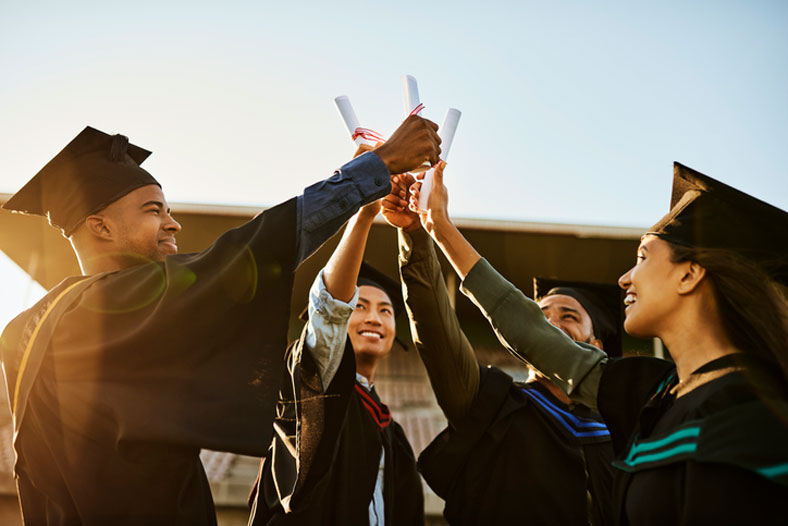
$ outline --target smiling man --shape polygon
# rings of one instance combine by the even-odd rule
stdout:
[[[527,383],[516,382],[499,368],[480,366],[450,302],[431,234],[466,286],[475,279],[468,272],[480,264],[488,265],[451,221],[446,209],[448,196],[443,180],[443,164],[435,170],[427,213],[418,214],[389,206],[390,200],[384,200],[384,214],[388,222],[399,229],[399,263],[404,296],[414,342],[427,371],[435,396],[450,425],[419,455],[418,467],[427,484],[445,501],[444,515],[450,524],[486,525],[491,524],[612,524],[610,500],[612,477],[610,435],[600,416],[588,407],[572,402],[553,380],[534,371]],[[520,327],[527,321],[517,316],[510,303],[522,297],[532,308],[533,316],[545,321],[542,330],[555,340],[576,340],[592,354],[620,354],[620,290],[613,286],[540,279],[534,281],[537,304],[507,283],[511,289],[491,280],[476,281],[474,285],[487,294],[496,294],[495,309],[512,325]],[[418,191],[413,188],[412,205],[418,200]]]
[[[622,318],[620,289],[616,285],[587,282],[571,281],[536,277],[533,283],[533,292],[534,298],[550,324],[559,329],[576,342],[586,343],[603,350],[611,357],[621,356],[622,351],[621,336]],[[570,399],[555,383],[531,368],[531,379],[541,384],[558,400],[564,404],[570,404]]]
[[[3,332],[0,348],[14,419],[15,471],[23,516],[26,524],[168,524],[199,525],[216,523],[211,494],[199,457],[200,447],[260,457],[270,443],[289,320],[290,298],[295,268],[362,206],[392,192],[391,175],[437,159],[439,139],[434,124],[420,118],[408,118],[386,144],[351,161],[327,179],[308,187],[303,194],[266,210],[247,223],[220,236],[207,250],[197,254],[177,254],[176,236],[181,226],[172,218],[159,183],[140,165],[151,153],[128,142],[128,138],[87,127],[3,206],[8,210],[44,216],[71,241],[84,275],[66,278],[32,308],[16,317]]]
[[[395,341],[397,314],[404,311],[399,284],[362,261],[369,229],[380,205],[374,203],[364,208],[353,218],[327,265],[317,276],[310,292],[308,321],[300,340],[291,348],[291,374],[284,384],[293,390],[284,390],[275,426],[277,431],[271,450],[263,461],[253,514],[253,524],[339,525],[423,525],[423,492],[412,449],[402,429],[379,398],[374,387],[375,372],[380,363],[391,351]]]
[[[174,255],[178,252],[176,236],[181,230],[180,224],[172,218],[170,209],[165,199],[161,188],[155,183],[131,191],[125,196],[111,203],[101,210],[86,217],[84,227],[77,229],[69,238],[80,263],[83,274],[88,275],[124,268],[151,261],[164,261],[167,256]]]

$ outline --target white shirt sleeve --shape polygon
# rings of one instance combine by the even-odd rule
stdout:
[[[309,295],[307,331],[305,343],[318,368],[324,391],[337,372],[345,345],[350,316],[355,308],[358,300],[358,287],[356,287],[353,297],[348,304],[332,297],[325,287],[322,269],[311,286]]]

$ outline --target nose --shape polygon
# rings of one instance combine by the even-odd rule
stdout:
[[[626,291],[631,283],[631,274],[634,268],[635,267],[631,268],[624,274],[618,279],[618,286]]]
[[[366,323],[374,325],[381,325],[381,321],[378,312],[374,309],[367,309],[366,314],[364,321]]]
[[[172,214],[166,213],[166,220],[162,228],[169,233],[176,234],[181,231],[182,227],[171,215]]]

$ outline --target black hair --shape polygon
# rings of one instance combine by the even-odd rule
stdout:
[[[788,301],[782,288],[761,266],[734,251],[722,249],[696,248],[669,242],[672,252],[671,260],[675,263],[692,260],[705,269],[712,282],[715,296],[725,332],[735,347],[767,364],[779,367],[784,383],[788,383]]]

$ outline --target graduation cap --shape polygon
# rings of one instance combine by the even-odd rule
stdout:
[[[363,261],[357,282],[358,286],[366,285],[375,287],[385,292],[389,297],[392,303],[395,317],[405,311],[402,289],[399,281],[395,281],[375,268]]]
[[[605,353],[612,357],[621,356],[622,350],[623,306],[622,291],[617,285],[602,283],[572,281],[534,277],[534,297],[537,302],[545,297],[556,295],[564,295],[572,297],[580,303],[591,318],[594,330],[594,335],[602,341]]]
[[[47,217],[51,225],[60,229],[66,237],[70,236],[87,216],[97,212],[137,188],[152,184],[160,185],[148,172],[139,166],[152,152],[129,143],[128,138],[122,135],[109,135],[88,126],[49,162],[21,189],[4,204],[3,208],[17,212]]]
[[[788,213],[701,173],[675,162],[670,212],[648,231],[667,241],[686,246],[700,248],[726,249],[737,253],[758,264],[776,281],[788,286]]]
[[[362,263],[357,280],[357,286],[369,285],[377,288],[385,292],[391,299],[395,317],[404,312],[405,308],[400,284],[367,263],[362,261]],[[308,307],[305,307],[299,316],[302,321],[308,320]]]

